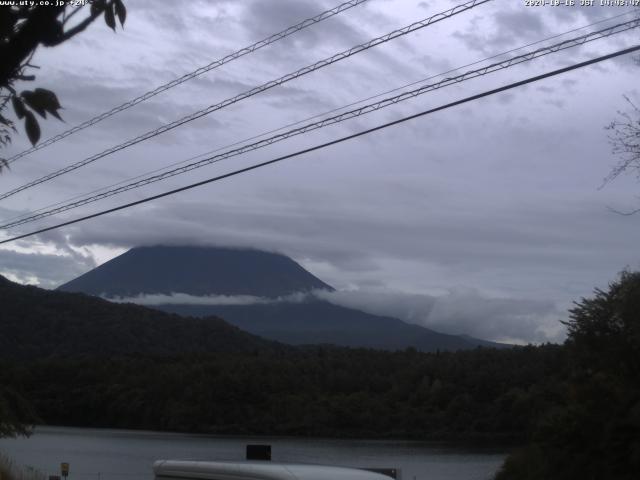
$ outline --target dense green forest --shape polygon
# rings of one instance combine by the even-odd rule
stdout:
[[[34,402],[35,409],[45,423],[65,425],[132,428],[200,432],[363,437],[395,437],[425,439],[524,439],[537,412],[545,410],[557,400],[563,387],[564,351],[560,346],[549,346],[506,350],[481,349],[456,353],[424,354],[412,350],[394,352],[316,347],[290,352],[254,352],[250,354],[228,353],[151,358],[76,359],[42,360],[29,363],[1,362],[0,369],[2,381],[17,388]]]

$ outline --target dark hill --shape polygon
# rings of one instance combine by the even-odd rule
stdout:
[[[0,276],[0,358],[29,359],[56,356],[102,356],[124,354],[163,355],[175,355],[185,353],[224,352],[246,352],[262,349],[280,348],[276,343],[266,341],[242,331],[218,318],[187,318],[131,304],[117,304],[82,294],[51,291],[29,286],[18,285]]]
[[[78,292],[107,297],[127,297],[143,294],[160,294],[183,293],[194,295],[249,295],[272,298],[315,289],[333,289],[308,272],[298,264],[284,255],[254,250],[206,247],[178,247],[155,246],[134,248],[58,288],[63,291]]]

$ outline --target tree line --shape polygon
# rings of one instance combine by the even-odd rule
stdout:
[[[133,356],[104,359],[88,358],[47,359],[27,363],[3,362],[0,366],[4,382],[14,386],[33,402],[35,410],[45,423],[63,425],[167,430],[184,432],[352,437],[387,437],[425,439],[524,439],[536,412],[546,410],[559,394],[563,379],[564,350],[558,345],[504,350],[482,349],[464,352],[425,354],[412,349],[396,352],[326,347],[310,347],[293,351],[255,351],[251,353],[217,353],[154,358]]]

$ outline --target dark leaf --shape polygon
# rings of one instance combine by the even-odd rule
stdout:
[[[29,107],[40,115],[44,118],[46,118],[46,110],[43,105],[40,97],[35,92],[31,91],[21,91],[21,96],[24,101]]]
[[[12,96],[11,99],[13,107],[17,117],[21,119],[25,116],[26,110],[23,103],[21,99],[16,96]]]
[[[115,18],[113,7],[113,5],[108,5],[106,9],[105,10],[104,15],[106,24],[115,31],[116,27]]]
[[[34,91],[35,94],[42,97],[44,103],[48,110],[56,110],[62,108],[54,92],[46,89],[40,88],[36,88]]]
[[[104,9],[104,0],[95,0],[91,3],[90,12],[91,16],[97,17]]]
[[[117,15],[122,27],[123,27],[126,19],[126,8],[122,0],[114,0],[115,12]]]
[[[57,111],[62,108],[54,92],[49,90],[40,88],[36,88],[34,92],[38,100],[45,110],[59,119],[62,120]]]
[[[53,46],[57,44],[60,40],[63,35],[64,28],[62,22],[56,20],[56,21],[46,23],[43,29],[40,33],[40,40],[43,45],[48,46]]]
[[[38,123],[33,113],[29,111],[25,111],[25,129],[28,137],[33,146],[38,142],[40,136],[40,128]]]
[[[27,104],[31,108],[43,117],[46,117],[47,112],[62,120],[57,111],[61,108],[60,104],[55,93],[49,90],[41,88],[37,88],[33,91],[23,91],[21,95]]]

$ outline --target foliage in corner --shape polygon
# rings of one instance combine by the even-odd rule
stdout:
[[[116,31],[116,17],[123,27],[126,19],[126,8],[122,0],[94,0],[88,9],[83,5],[72,7],[60,1],[61,5],[30,5],[38,2],[18,2],[14,5],[0,8],[0,88],[0,147],[4,147],[11,142],[11,135],[17,132],[15,121],[8,118],[4,113],[10,102],[18,122],[22,122],[30,142],[34,145],[40,140],[41,131],[37,116],[46,118],[47,113],[59,119],[61,106],[54,92],[48,89],[40,88],[18,92],[15,83],[25,81],[30,82],[35,80],[32,70],[38,68],[30,63],[38,46],[52,47],[62,44],[83,31],[99,17],[103,16],[106,24]],[[8,166],[5,160],[0,159],[0,171]],[[76,15],[87,11],[83,19]]]
[[[565,389],[563,401],[540,417],[529,446],[509,457],[498,476],[497,480],[542,479],[607,479],[626,480],[636,479],[640,466],[640,272],[623,272],[617,281],[612,283],[607,290],[596,290],[592,298],[584,298],[570,310],[570,319],[567,323],[568,333],[569,382]]]

